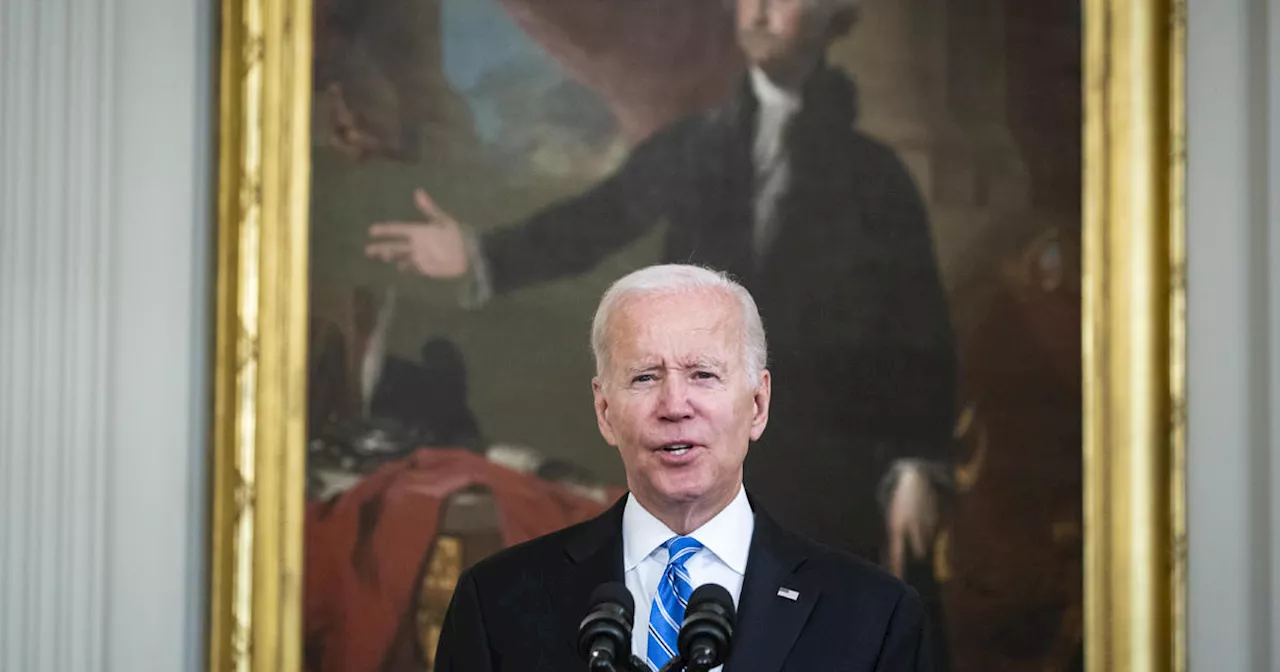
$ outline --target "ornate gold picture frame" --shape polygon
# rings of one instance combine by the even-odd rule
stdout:
[[[1083,279],[1085,647],[1087,670],[1172,670],[1185,668],[1185,582],[1183,306],[1183,97],[1184,9],[1181,0],[1087,0],[1084,4],[1084,268]],[[209,624],[209,669],[285,672],[303,669],[301,639],[308,279],[308,208],[312,57],[312,3],[305,0],[225,0],[221,12],[217,296]]]

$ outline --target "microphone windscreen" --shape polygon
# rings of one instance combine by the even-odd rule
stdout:
[[[587,614],[579,626],[578,647],[580,656],[592,665],[591,669],[614,669],[609,661],[626,660],[626,652],[630,650],[634,612],[634,599],[625,585],[619,582],[608,582],[598,586],[591,595]]]
[[[622,605],[629,616],[634,613],[634,599],[630,591],[620,582],[609,582],[598,585],[591,595],[589,609],[593,609],[600,605],[609,603]]]
[[[723,586],[711,582],[700,586],[693,591],[688,602],[686,613],[701,611],[706,605],[710,604],[718,606],[732,619],[735,614],[735,608],[732,597]]]

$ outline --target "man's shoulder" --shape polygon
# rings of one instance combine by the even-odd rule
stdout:
[[[738,110],[736,104],[729,104],[699,110],[672,122],[654,132],[633,149],[633,157],[652,158],[660,156],[668,160],[688,159],[693,158],[706,159],[705,152],[717,149],[733,136],[733,130],[736,126]]]
[[[824,594],[842,600],[846,597],[849,601],[867,605],[878,604],[886,606],[895,605],[906,596],[912,593],[912,589],[902,580],[885,569],[865,559],[799,535],[792,535],[793,539],[805,549],[806,560],[800,570],[811,575],[821,583]]]
[[[467,572],[477,583],[485,584],[509,582],[560,565],[568,565],[568,554],[574,544],[587,537],[601,534],[601,526],[607,525],[602,515],[500,550],[476,562]]]
[[[815,563],[815,568],[858,584],[869,586],[882,586],[886,589],[895,589],[905,587],[904,583],[890,572],[866,559],[812,540],[804,539],[810,548],[810,562]]]
[[[830,143],[830,148],[841,148],[843,159],[841,165],[845,166],[852,192],[864,204],[881,204],[889,213],[900,217],[903,212],[910,212],[923,216],[923,204],[918,183],[898,151],[885,142],[859,129],[850,128],[843,141]],[[909,211],[902,210],[904,202],[912,205]],[[890,217],[885,221],[896,221],[896,217]]]
[[[899,180],[908,176],[909,172],[901,154],[887,142],[853,125],[838,142],[834,137],[830,147],[841,147],[850,160],[849,165],[864,179],[879,176]]]
[[[848,145],[860,154],[884,162],[901,163],[900,155],[889,143],[869,133],[863,129],[855,126],[850,128],[846,138]]]

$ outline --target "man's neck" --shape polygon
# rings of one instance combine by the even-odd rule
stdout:
[[[759,68],[753,67],[749,72],[752,87],[757,98],[762,106],[774,105],[786,108],[798,108],[801,104],[801,96],[798,90],[791,90],[778,85],[768,74]]]
[[[742,487],[741,477],[733,487],[698,500],[689,502],[666,502],[660,497],[651,497],[631,487],[631,493],[643,508],[678,535],[687,535],[703,526],[726,508],[737,496]]]
[[[778,88],[797,96],[801,95],[806,82],[818,69],[823,60],[823,52],[818,52],[813,54],[766,66],[762,64],[753,64],[752,68],[760,71],[766,76],[771,84]]]

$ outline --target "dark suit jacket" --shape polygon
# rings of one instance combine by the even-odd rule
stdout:
[[[727,105],[670,126],[639,145],[617,173],[580,196],[553,204],[524,222],[487,233],[481,244],[497,293],[584,272],[660,225],[665,227],[663,261],[702,263],[732,273],[753,293],[768,333],[774,393],[770,425],[745,462],[747,486],[787,526],[840,549],[875,558],[883,525],[874,496],[878,482],[894,459],[906,457],[947,460],[955,417],[957,373],[954,339],[924,206],[911,177],[891,149],[855,129],[856,103],[853,84],[836,70],[820,69],[805,86],[803,106],[788,128],[791,185],[778,205],[779,229],[773,245],[758,259],[752,247],[754,172],[751,155],[758,104],[747,81]]]
[[[733,641],[725,672],[888,672],[932,670],[922,605],[912,589],[877,568],[782,529],[754,501],[755,523]],[[598,518],[502,551],[462,573],[442,629],[436,660],[436,672],[538,671],[565,672],[586,668],[576,651],[578,627],[587,610],[590,594],[600,583],[624,580],[621,535],[625,497]],[[795,602],[776,595],[782,586],[799,592]],[[647,605],[637,605],[637,614],[647,613]],[[636,627],[645,627],[644,616],[638,616]]]

